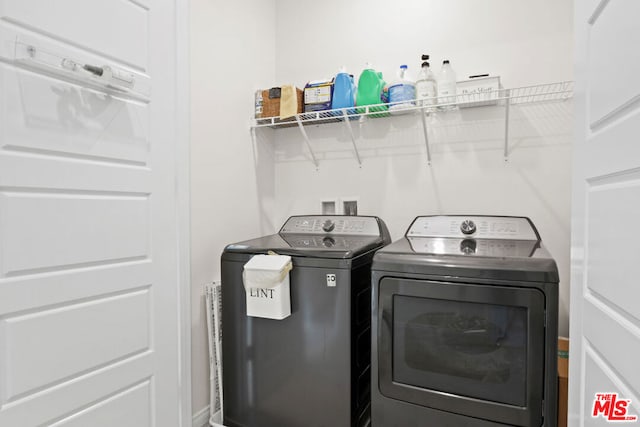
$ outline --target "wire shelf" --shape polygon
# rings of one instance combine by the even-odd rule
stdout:
[[[510,98],[512,104],[518,104],[540,102],[565,100],[573,96],[574,82],[572,81],[567,81],[563,82],[560,82],[542,85],[523,87],[510,89],[507,98]]]
[[[342,122],[348,130],[358,164],[362,167],[362,160],[358,148],[357,139],[352,126],[353,122],[363,123],[369,117],[375,118],[386,117],[396,114],[417,114],[421,120],[426,149],[427,163],[431,165],[431,156],[428,127],[426,118],[428,114],[446,112],[447,110],[486,106],[498,106],[504,110],[504,149],[503,153],[505,162],[509,156],[510,109],[515,105],[556,102],[563,102],[573,96],[574,83],[571,81],[472,93],[465,93],[452,97],[430,98],[403,103],[390,103],[304,113],[282,120],[277,117],[255,119],[251,127],[255,139],[255,129],[268,127],[273,129],[297,126],[307,147],[315,167],[319,169],[319,163],[308,135],[304,126],[338,122]]]
[[[279,117],[261,118],[255,119],[251,127],[256,128],[268,127],[273,128],[295,127],[300,125],[314,125],[346,121],[363,120],[367,117],[377,118],[390,116],[396,114],[408,114],[422,112],[439,112],[449,107],[466,108],[493,105],[503,105],[507,104],[515,105],[540,102],[561,101],[573,97],[574,81],[565,81],[553,83],[515,88],[511,88],[468,94],[460,94],[454,97],[429,98],[401,105],[390,103],[321,111],[300,113],[284,120]],[[390,109],[399,108],[394,111],[388,111]]]

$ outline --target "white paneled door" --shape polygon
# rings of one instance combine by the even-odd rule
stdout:
[[[569,426],[640,425],[640,274],[640,248],[636,224],[640,218],[640,58],[638,48],[640,41],[640,3],[636,0],[575,0],[576,62],[576,133],[574,165],[571,311],[570,387]]]
[[[131,427],[179,427],[179,333],[178,240],[176,205],[176,53],[175,8],[173,1],[127,0],[0,0],[0,427],[56,426]],[[110,72],[125,77],[126,83],[106,85]],[[94,66],[102,76],[83,69],[84,64]]]

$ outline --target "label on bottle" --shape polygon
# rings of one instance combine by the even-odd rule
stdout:
[[[434,81],[430,80],[421,80],[416,83],[416,99],[425,99],[425,101],[421,104],[426,105],[432,105],[436,103],[436,85]]]
[[[415,86],[406,84],[399,83],[401,84],[396,84],[389,87],[389,101],[392,103],[405,102],[410,101],[414,101],[415,97]]]
[[[456,101],[456,82],[440,82],[438,85],[438,95],[441,103],[448,103]]]

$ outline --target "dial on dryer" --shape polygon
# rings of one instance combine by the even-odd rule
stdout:
[[[473,220],[465,220],[460,224],[460,229],[463,234],[468,235],[475,233],[476,229],[476,226]]]

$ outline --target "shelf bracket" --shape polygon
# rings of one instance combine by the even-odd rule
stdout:
[[[317,171],[319,167],[319,165],[317,159],[315,155],[311,146],[309,138],[303,125],[301,120],[300,115],[296,115],[295,117],[300,131],[306,144],[312,158],[314,164],[316,168]]]
[[[509,124],[510,104],[511,98],[510,89],[506,89],[505,93],[506,97],[505,102],[505,125],[504,148],[504,160],[507,161],[509,153],[508,151],[509,131]]]
[[[343,112],[343,117],[345,125],[347,128],[349,132],[355,153],[358,163],[360,167],[362,166],[362,162],[360,157],[352,127],[346,109],[345,109],[341,112]]]
[[[426,119],[426,114],[427,114],[424,110],[420,111],[420,112],[422,123],[423,130],[424,134],[425,144],[426,148],[427,160],[428,165],[431,165],[431,156],[429,143],[428,132],[427,124]]]

